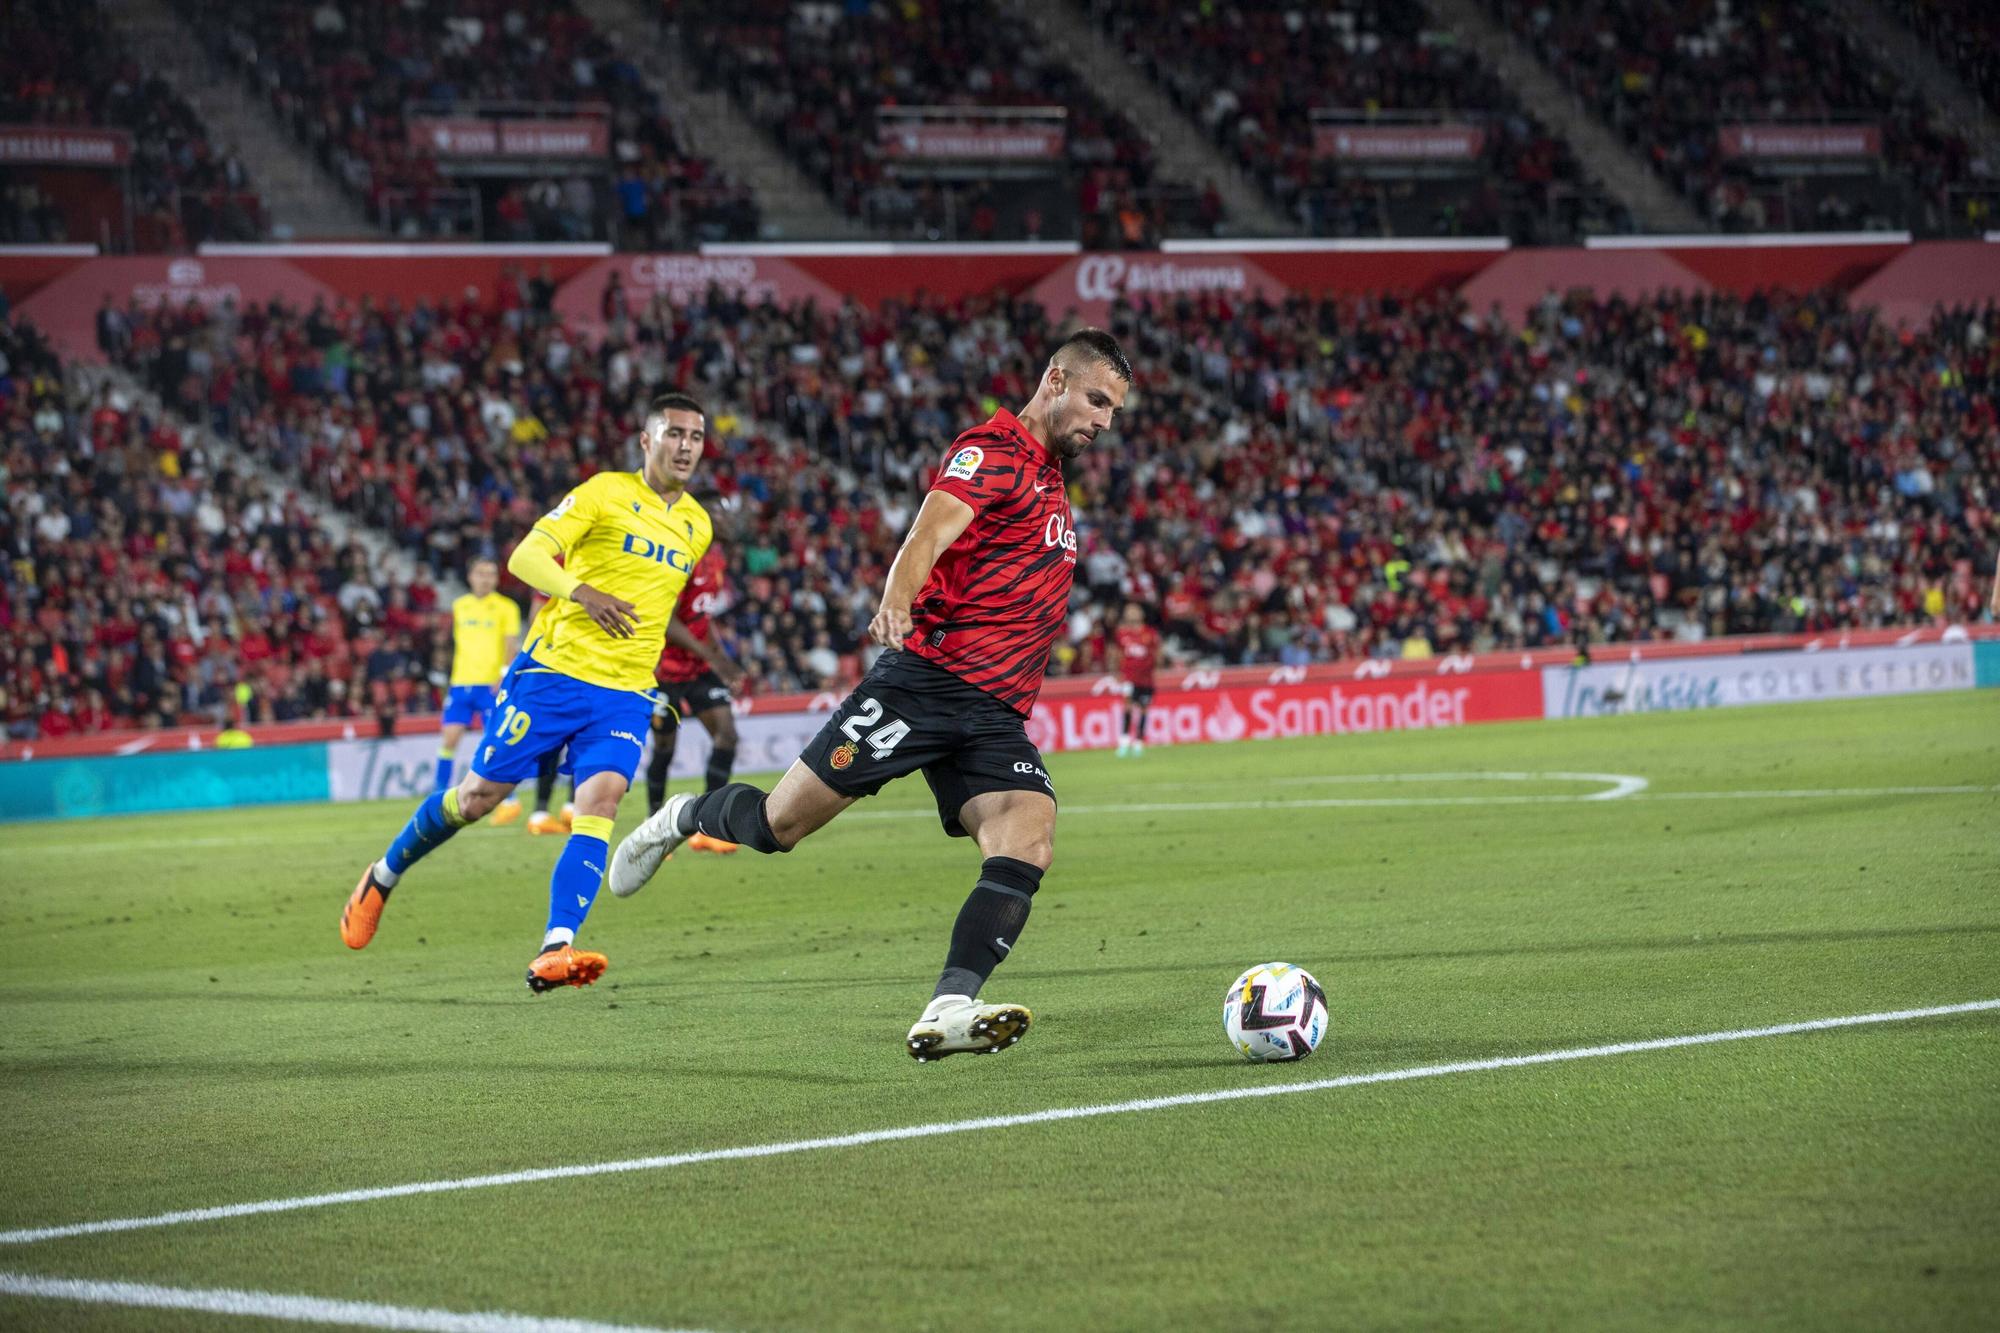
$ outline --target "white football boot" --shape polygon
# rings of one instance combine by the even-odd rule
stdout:
[[[1024,1006],[980,1003],[966,996],[937,996],[909,1032],[906,1044],[910,1054],[920,1062],[930,1062],[958,1052],[991,1054],[1017,1043],[1032,1024],[1032,1013]]]
[[[620,842],[613,856],[607,879],[611,892],[620,899],[634,894],[654,876],[665,859],[681,844],[685,836],[678,832],[680,814],[695,797],[683,792],[670,797],[657,812],[650,816]]]

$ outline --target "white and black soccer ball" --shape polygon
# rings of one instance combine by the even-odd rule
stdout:
[[[1329,1014],[1324,992],[1318,982],[1305,970],[1279,961],[1254,966],[1235,979],[1225,997],[1222,1026],[1230,1043],[1252,1062],[1295,1061],[1309,1055],[1319,1044],[1328,1028]]]

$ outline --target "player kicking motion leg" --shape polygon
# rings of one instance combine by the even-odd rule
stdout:
[[[701,795],[677,794],[619,845],[608,879],[615,895],[628,896],[642,887],[679,842],[700,832],[767,853],[788,851],[857,800],[916,770],[925,773],[947,835],[973,837],[984,859],[976,884],[959,912],[934,996],[906,1037],[909,1052],[919,1060],[1001,1049],[1020,1039],[1033,1017],[1024,1006],[977,1002],[983,982],[1018,942],[1037,888],[1051,863],[1056,806],[1052,784],[1023,724],[1040,689],[1049,652],[1065,621],[1077,550],[1063,467],[1111,424],[1130,387],[1131,369],[1110,335],[1086,329],[1056,349],[1030,403],[1017,415],[1004,410],[958,437],[891,569],[870,633],[887,650],[770,794],[738,782]]]
[[[705,774],[705,790],[715,790],[728,784],[739,743],[731,701],[733,688],[743,680],[744,672],[726,655],[711,628],[711,618],[727,607],[724,564],[720,551],[713,546],[681,594],[656,671],[662,697],[653,714],[653,748],[646,773],[648,813],[656,813],[664,803],[668,777],[683,719],[691,714],[700,721],[712,741]],[[733,844],[698,834],[688,841],[691,849],[731,855],[739,849]]]
[[[713,530],[706,511],[685,489],[706,443],[701,406],[683,394],[654,399],[642,429],[643,471],[597,474],[572,491],[524,537],[509,560],[509,570],[551,599],[536,618],[524,647],[506,673],[469,772],[457,787],[428,797],[382,858],[366,869],[341,916],[341,937],[350,948],[361,949],[373,938],[387,898],[414,863],[490,810],[547,755],[567,745],[574,772],[577,817],[550,881],[550,910],[542,948],[526,975],[531,992],[591,984],[608,966],[603,954],[577,952],[573,942],[602,880],[613,816],[637,766],[654,698],[653,669],[677,593],[709,546]]]

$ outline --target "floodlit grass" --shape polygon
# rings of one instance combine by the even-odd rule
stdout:
[[[916,1066],[900,1039],[927,997],[978,853],[939,834],[920,779],[899,784],[784,858],[679,856],[634,900],[600,899],[583,938],[613,963],[601,985],[534,999],[524,989],[558,840],[474,828],[409,875],[368,951],[343,949],[334,926],[347,889],[408,813],[372,804],[0,827],[0,929],[15,948],[0,989],[0,1229],[34,1226],[541,1166],[600,1161],[2000,997],[2000,692],[1610,720],[1053,758],[1064,807],[1054,868],[1017,951],[986,992],[1036,1009],[1029,1039],[1004,1055]],[[1971,1015],[777,1156],[2,1246],[0,1269],[725,1330],[1517,1326],[1974,1327],[2000,1302],[2000,1014]],[[1303,1065],[1248,1066],[1220,1035],[1221,990],[1244,966],[1276,957],[1314,970],[1330,994],[1332,1035]],[[194,1328],[216,1319],[0,1298],[0,1326]],[[1631,774],[1650,784],[1634,796],[1584,802],[1610,780],[1472,778],[1470,772]]]

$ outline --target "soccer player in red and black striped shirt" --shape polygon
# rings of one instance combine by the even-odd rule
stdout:
[[[1032,1020],[1026,1007],[977,1002],[979,988],[1017,942],[1039,883],[1051,863],[1056,804],[1052,782],[1025,726],[1066,614],[1078,549],[1063,467],[1112,424],[1130,388],[1131,369],[1113,337],[1099,330],[1081,330],[1055,349],[1031,401],[1017,414],[1004,410],[960,436],[945,459],[891,570],[869,634],[887,649],[770,794],[744,783],[673,798],[619,845],[608,877],[614,895],[628,896],[646,883],[673,848],[697,832],[767,853],[787,851],[859,799],[912,772],[923,771],[947,834],[974,838],[983,856],[980,876],[956,920],[935,994],[906,1040],[918,1060],[1002,1049],[1018,1040]]]

